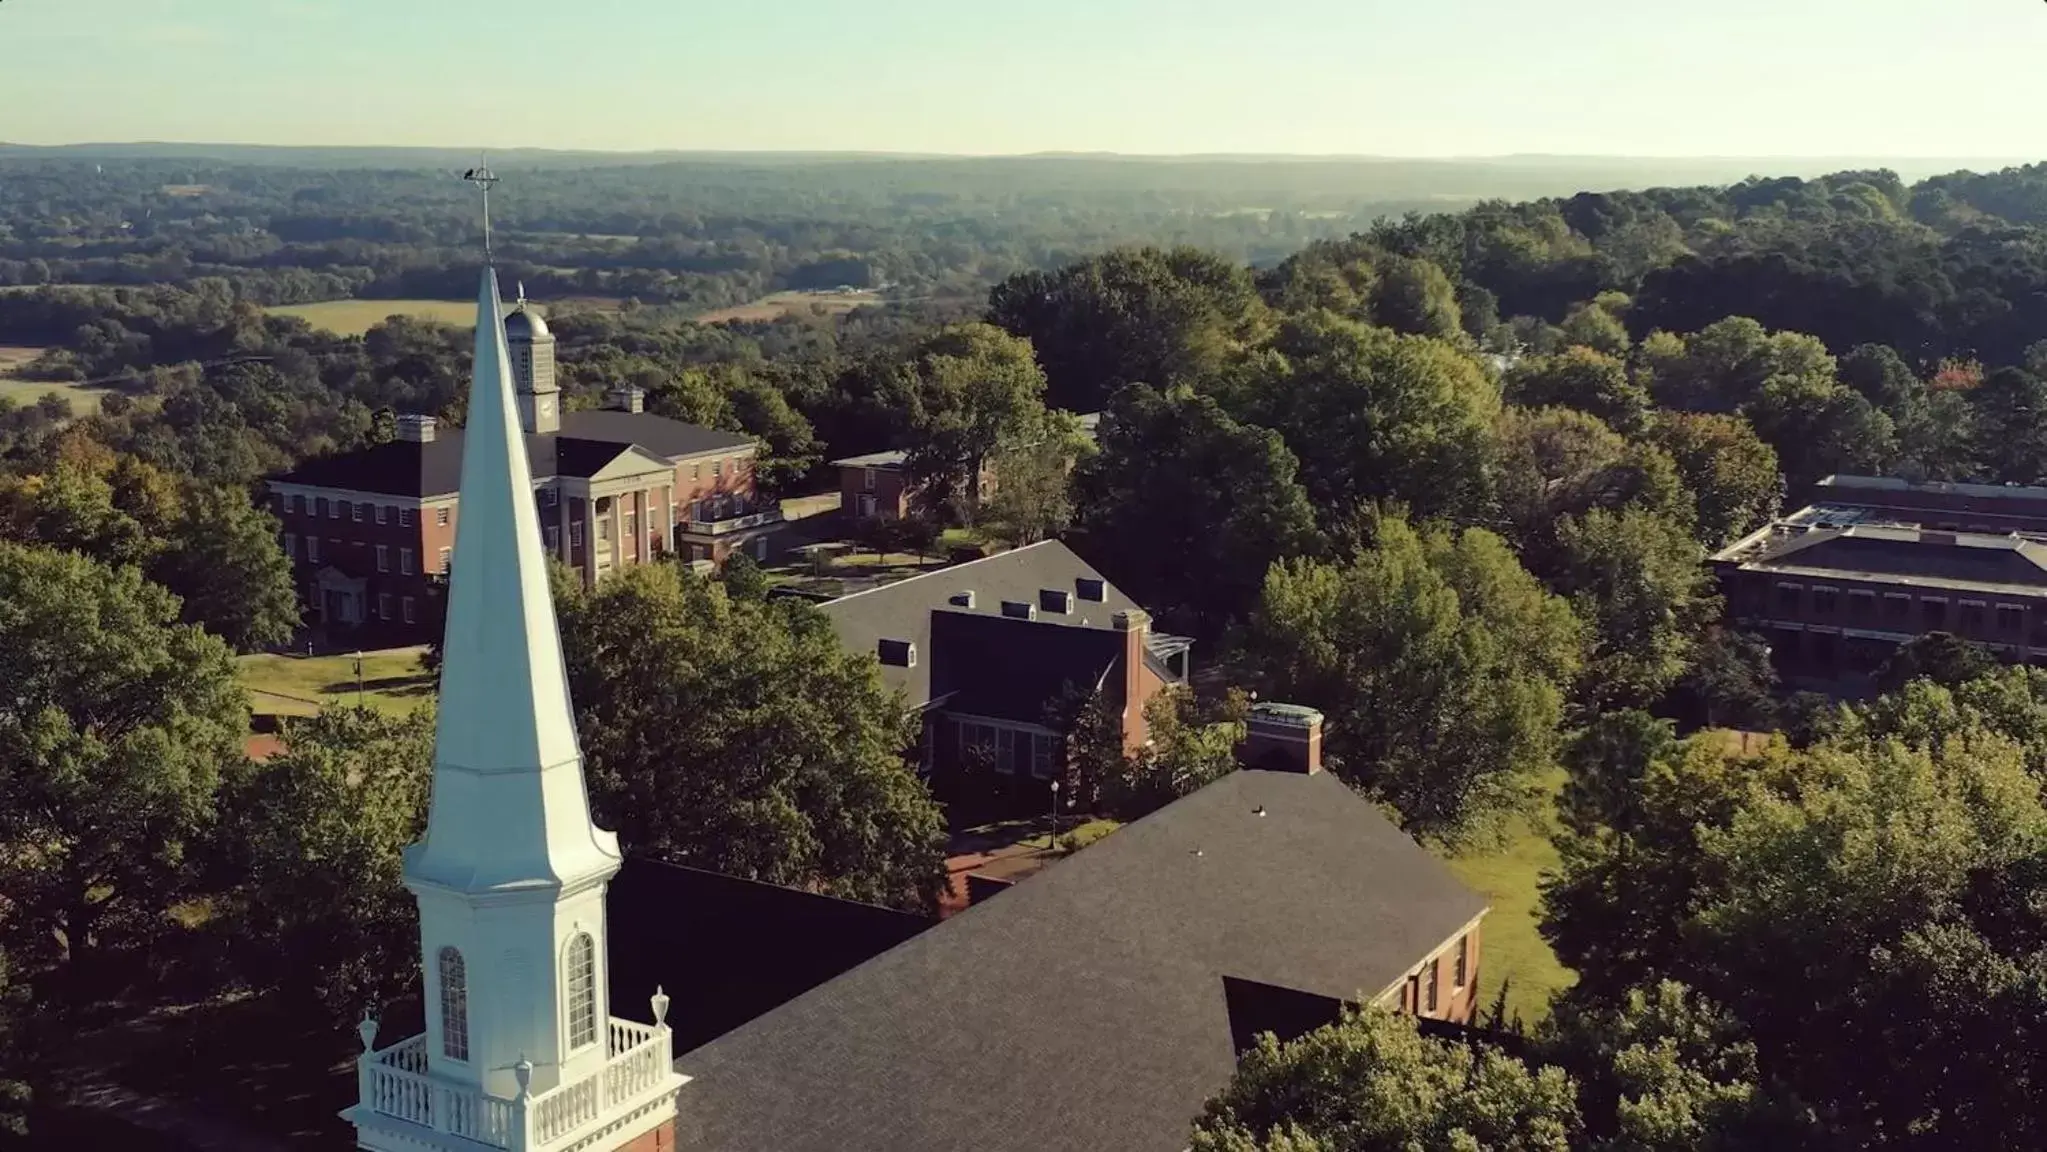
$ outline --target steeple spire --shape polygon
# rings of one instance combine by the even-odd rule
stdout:
[[[426,839],[406,855],[407,880],[472,893],[516,887],[570,885],[613,873],[620,863],[616,837],[592,824],[521,420],[518,416],[496,276],[486,267],[479,288],[474,367],[463,446],[458,518],[446,617],[432,803]]]

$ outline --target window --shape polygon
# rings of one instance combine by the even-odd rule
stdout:
[[[713,460],[711,466],[711,475],[714,480],[719,478],[722,474],[723,460]]]
[[[1469,972],[1469,940],[1468,935],[1459,938],[1456,951],[1453,969],[1453,987],[1461,989],[1467,984]]]
[[[607,516],[597,521],[597,536],[599,540],[607,541],[611,539],[611,519]]]
[[[330,515],[330,510],[329,501],[324,497],[318,497],[315,500],[315,516],[325,516]]]
[[[347,513],[353,512],[354,519],[360,519],[359,509],[353,507],[349,501],[341,500],[336,500],[332,506],[334,519],[340,519]]]
[[[379,593],[377,599],[377,614],[379,619],[388,621],[391,617],[392,597],[389,593]]]
[[[1054,775],[1059,738],[1046,733],[1034,733],[1031,738],[1031,774],[1037,779],[1049,779]]]
[[[1440,959],[1430,959],[1423,973],[1424,992],[1426,1011],[1432,1013],[1437,1011],[1439,1006],[1439,977]]]
[[[413,597],[402,597],[401,602],[402,621],[409,624],[415,622],[415,602]]]
[[[306,558],[309,563],[318,563],[320,559],[320,539],[315,536],[306,536],[307,554]]]
[[[565,984],[567,993],[569,1042],[572,1050],[595,1043],[597,1038],[595,956],[594,941],[588,933],[580,933],[570,941],[566,958]]]
[[[1907,594],[1885,594],[1883,602],[1885,620],[1902,623],[1909,620],[1911,612],[1911,597]]]
[[[557,526],[550,525],[543,528],[543,537],[546,547],[551,551],[559,551],[559,530]]]
[[[1985,605],[1984,601],[1964,600],[1959,603],[1959,627],[1963,632],[1975,633],[1983,631],[1985,623]]]
[[[350,517],[353,522],[361,522],[363,519],[363,503],[358,501],[350,504]]]
[[[629,540],[636,535],[636,513],[627,510],[623,515],[623,527],[622,538]]]
[[[570,526],[571,545],[580,549],[583,543],[583,523],[579,521],[573,521]]]
[[[1860,590],[1850,590],[1845,600],[1850,620],[1864,621],[1871,620],[1875,615],[1875,592]]]
[[[1937,630],[1945,628],[1947,621],[1947,602],[1945,598],[1933,597],[1923,597],[1921,601],[1921,629],[1926,630]]]
[[[1014,768],[1013,760],[1007,769],[1002,766],[997,749],[997,730],[991,726],[964,721],[959,721],[959,752],[962,761],[974,767],[989,766],[1000,772],[1012,772]]]
[[[389,547],[383,544],[375,545],[376,570],[380,573],[387,573],[389,569]]]
[[[876,488],[877,476],[876,470],[872,468],[865,468],[863,471],[863,488],[867,491],[874,491]]]
[[[1995,608],[1997,627],[2000,632],[2016,634],[2023,629],[2025,612],[2023,606],[2012,604],[1998,604]]]
[[[863,493],[858,496],[857,504],[858,516],[864,519],[876,515],[876,501],[874,495]]]
[[[288,533],[283,533],[281,540],[282,550],[288,559],[297,559],[296,534]]]
[[[413,550],[409,548],[401,548],[399,551],[400,565],[399,569],[401,574],[410,576],[413,572]]]
[[[413,513],[412,508],[402,507],[398,509],[398,522],[401,527],[408,527],[412,525],[413,519]]]
[[[1836,589],[1829,587],[1816,586],[1811,589],[1811,606],[1813,616],[1831,616],[1835,613],[1837,596]]]
[[[437,571],[445,574],[450,568],[452,561],[452,548],[444,547],[439,550]]]
[[[381,504],[374,505],[374,520],[377,525],[385,525],[388,521],[388,514],[389,510],[388,506]]]
[[[438,956],[441,1027],[444,1057],[467,1062],[469,1055],[467,1028],[467,998],[465,965],[460,952],[452,947],[442,947]]]
[[[558,503],[558,492],[552,488],[541,488],[540,493],[541,505],[551,507]]]
[[[1777,611],[1781,615],[1794,616],[1799,613],[1801,605],[1802,584],[1779,583],[1775,586],[1776,590]]]
[[[305,497],[299,494],[295,494],[290,497],[290,510],[294,513],[302,513],[305,509]]]
[[[701,479],[701,464],[697,463],[692,465],[691,480],[696,481]]]
[[[436,508],[436,525],[443,526],[449,525],[450,511],[448,507],[444,505]]]

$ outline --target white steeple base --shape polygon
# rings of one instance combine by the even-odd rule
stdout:
[[[358,1147],[375,1152],[636,1152],[636,1147],[669,1146],[643,1140],[675,1119],[677,1094],[689,1078],[673,1071],[672,1030],[665,1024],[666,996],[655,996],[656,1026],[611,1017],[606,1062],[592,1074],[536,1095],[524,1086],[514,1099],[493,1096],[471,1085],[436,1076],[428,1069],[428,1037],[422,1033],[383,1049],[366,1051],[359,1059],[360,1102],[340,1115],[356,1127]],[[522,1081],[531,1077],[529,1065],[514,1070]],[[374,1022],[366,1020],[362,1030],[373,1042]]]

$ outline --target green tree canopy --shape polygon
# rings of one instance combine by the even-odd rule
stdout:
[[[629,567],[590,590],[566,570],[556,570],[555,597],[596,816],[633,852],[721,872],[897,906],[930,907],[943,887],[943,817],[905,758],[914,737],[901,700],[884,689],[871,654],[846,654],[825,617],[798,600],[735,600],[716,582],[693,577],[672,564]]]
[[[252,503],[241,489],[197,488],[187,494],[164,549],[147,568],[148,575],[182,598],[185,620],[205,626],[238,650],[247,651],[288,642],[300,626],[300,610],[290,562],[279,547],[279,521],[267,510]]]
[[[1631,507],[1614,512],[1599,507],[1581,516],[1565,516],[1556,527],[1562,561],[1551,585],[1568,596],[1590,627],[1592,643],[1579,700],[1595,711],[1614,706],[1640,706],[1655,701],[1683,675],[1700,636],[1719,613],[1721,603],[1702,560],[1701,549],[1685,524],[1641,508]]]
[[[1580,671],[1582,628],[1565,602],[1543,590],[1499,537],[1480,529],[1417,531],[1395,516],[1377,521],[1375,544],[1342,564],[1299,559],[1274,565],[1243,639],[1248,667],[1267,696],[1315,706],[1331,715],[1326,754],[1333,771],[1390,805],[1414,833],[1453,842],[1486,836],[1500,817],[1530,805],[1540,776],[1552,765],[1564,689]]]
[[[1620,358],[1590,347],[1574,346],[1554,355],[1524,357],[1510,366],[1504,381],[1504,396],[1509,402],[1532,408],[1560,406],[1588,413],[1624,434],[1634,435],[1647,425],[1650,408],[1648,392],[1632,379]]]
[[[1669,454],[1696,503],[1696,527],[1699,540],[1708,549],[1719,549],[1767,522],[1777,513],[1785,489],[1776,453],[1743,417],[1723,414],[1668,411],[1658,413],[1647,431],[1647,440]]]
[[[918,500],[927,512],[958,510],[971,522],[980,508],[983,468],[1001,447],[1045,435],[1044,378],[1028,342],[987,324],[975,323],[946,327],[920,342],[903,368],[912,405],[906,470],[917,486]]]
[[[1211,639],[1253,605],[1268,567],[1278,558],[1312,551],[1318,544],[1311,508],[1295,477],[1297,462],[1278,434],[1233,420],[1214,399],[1183,389],[1164,393],[1136,385],[1115,396],[1098,429],[1100,452],[1081,466],[1076,478],[1076,546],[1137,601],[1148,606],[1167,626]]]

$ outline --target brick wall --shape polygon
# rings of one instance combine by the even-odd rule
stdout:
[[[884,519],[899,519],[906,515],[908,508],[908,478],[901,470],[887,468],[869,469],[843,466],[840,470],[841,486],[841,509],[847,517],[860,518],[861,496],[874,497],[874,515]],[[866,488],[866,475],[871,470],[874,476],[874,488]]]

